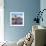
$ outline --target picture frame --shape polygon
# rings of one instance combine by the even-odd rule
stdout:
[[[24,26],[24,12],[10,12],[10,26]]]

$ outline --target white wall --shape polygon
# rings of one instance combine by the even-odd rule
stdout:
[[[3,41],[4,39],[4,27],[3,16],[3,10],[4,9],[0,8],[0,41]]]
[[[46,0],[40,0],[40,5],[41,9],[45,9],[44,8],[46,9]]]
[[[2,0],[0,0],[0,42],[3,42],[4,40],[4,10],[3,5],[4,7],[4,1]]]

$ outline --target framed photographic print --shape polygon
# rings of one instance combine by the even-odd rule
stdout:
[[[13,26],[24,26],[24,12],[10,12],[10,25]]]

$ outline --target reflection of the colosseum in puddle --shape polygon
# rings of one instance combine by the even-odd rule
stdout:
[[[12,18],[12,25],[22,25],[23,23],[23,19],[24,18],[15,16],[13,17]]]

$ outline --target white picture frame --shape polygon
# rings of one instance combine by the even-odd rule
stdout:
[[[24,26],[24,12],[10,12],[10,26]]]

